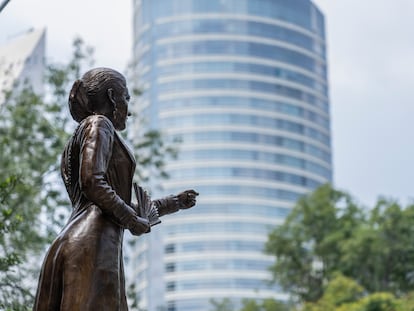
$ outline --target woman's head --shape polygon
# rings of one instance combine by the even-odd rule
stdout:
[[[123,130],[126,126],[126,122],[128,111],[128,107],[129,95],[124,76],[115,70],[107,68],[95,68],[86,72],[81,79],[74,82],[69,97],[69,107],[72,117],[78,122],[91,115],[96,114],[104,115],[110,119],[117,130]]]

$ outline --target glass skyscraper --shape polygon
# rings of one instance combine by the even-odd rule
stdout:
[[[165,195],[189,188],[195,188],[200,194],[196,207],[164,219],[162,224],[154,228],[152,233],[138,239],[138,243],[128,255],[128,274],[137,280],[137,288],[142,306],[151,311],[159,310],[176,311],[211,311],[211,299],[219,300],[229,298],[237,303],[242,298],[267,298],[286,299],[286,295],[275,285],[267,285],[270,275],[267,269],[273,259],[262,252],[270,229],[282,222],[299,196],[332,179],[330,125],[324,16],[310,0],[134,0],[134,56],[137,84],[143,92],[133,109],[146,116],[149,127],[161,130],[167,140],[180,139],[178,160],[168,162],[167,171],[171,178],[162,182],[162,191],[153,194]],[[136,124],[136,131],[140,131],[141,124]]]

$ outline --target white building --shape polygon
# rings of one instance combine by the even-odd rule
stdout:
[[[0,46],[0,105],[4,100],[4,92],[10,91],[16,82],[22,85],[27,82],[32,87],[35,92],[39,94],[43,93],[43,82],[45,67],[45,55],[46,33],[45,29],[39,29],[35,30],[31,30],[14,38]]]

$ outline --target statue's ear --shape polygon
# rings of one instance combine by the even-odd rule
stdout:
[[[113,106],[114,108],[116,104],[114,96],[114,92],[112,88],[110,88],[107,90],[107,94],[108,98],[112,104]]]

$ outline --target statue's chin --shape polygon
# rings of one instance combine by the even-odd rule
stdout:
[[[126,125],[125,121],[124,123],[120,124],[122,123],[114,124],[114,126],[117,131],[121,131],[125,130],[126,126]]]

